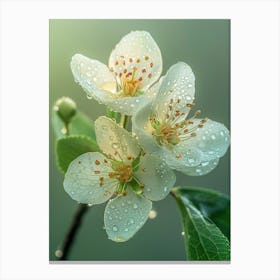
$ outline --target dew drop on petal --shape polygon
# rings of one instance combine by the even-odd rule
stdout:
[[[136,209],[138,208],[138,205],[137,204],[133,204],[133,208]]]
[[[88,92],[87,97],[88,99],[92,99],[93,97],[93,95],[89,93]]]
[[[120,147],[119,143],[112,143],[112,147],[115,149],[118,149]]]
[[[118,228],[115,224],[112,229],[115,233],[116,232],[118,231]]]

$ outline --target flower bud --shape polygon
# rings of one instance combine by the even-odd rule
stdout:
[[[54,109],[58,115],[62,120],[65,124],[68,124],[74,116],[76,113],[76,108],[77,108],[76,104],[71,98],[67,97],[63,97],[59,99],[58,99],[55,104]]]

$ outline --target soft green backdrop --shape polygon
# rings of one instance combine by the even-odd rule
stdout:
[[[50,20],[50,46],[49,50],[50,68],[49,76],[50,104],[50,110],[56,99],[62,96],[69,96],[75,100],[79,109],[95,120],[99,116],[105,114],[105,106],[99,104],[94,100],[88,100],[79,85],[75,83],[69,65],[72,56],[76,53],[81,53],[89,57],[97,59],[107,64],[110,53],[117,42],[126,34],[133,30],[144,30],[149,31],[161,49],[163,60],[163,74],[173,64],[179,61],[184,61],[192,67],[196,78],[196,109],[202,109],[202,116],[224,123],[230,129],[230,20],[58,20]],[[106,233],[103,227],[103,217],[104,205],[94,206],[86,216],[70,255],[70,260],[183,260],[185,256],[180,217],[173,197],[168,197],[164,200],[153,204],[158,214],[156,219],[148,221],[144,226],[132,239],[125,243],[115,243],[107,239]],[[50,125],[50,204],[49,256],[50,260],[55,260],[54,252],[63,239],[77,205],[64,191],[62,186],[63,176],[56,167],[54,150],[55,146],[55,136]],[[177,173],[177,185],[183,185],[207,187],[229,194],[230,190],[230,151],[221,160],[219,166],[210,174],[200,177],[190,177]]]

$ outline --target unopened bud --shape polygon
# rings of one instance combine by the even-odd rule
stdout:
[[[67,97],[63,97],[58,100],[57,100],[55,104],[54,109],[63,122],[67,124],[69,123],[76,113],[76,108],[77,108],[76,104],[71,98]]]

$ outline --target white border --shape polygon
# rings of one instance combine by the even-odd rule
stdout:
[[[69,279],[194,279],[267,279],[279,279],[279,235],[279,119],[279,1],[131,1],[127,2],[113,1],[21,1],[1,1],[1,158],[1,239],[0,279]],[[48,259],[48,18],[122,18],[126,17],[133,18],[231,18],[232,62],[232,191],[232,264],[218,264],[134,265],[80,265],[50,265]]]

